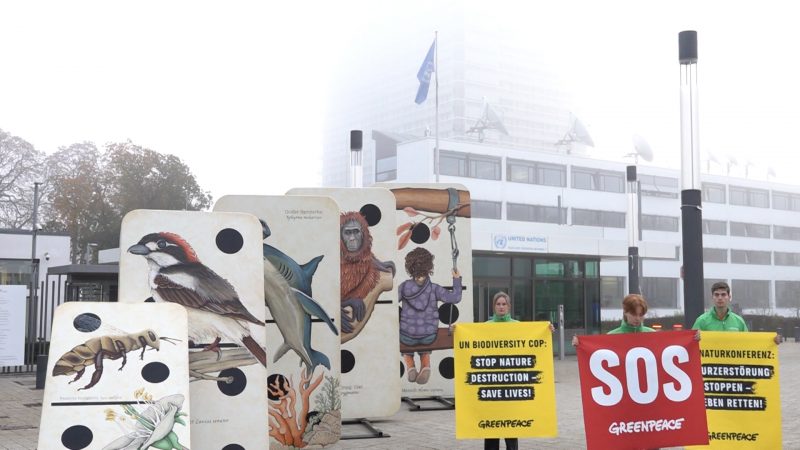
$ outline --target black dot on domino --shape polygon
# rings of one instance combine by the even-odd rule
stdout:
[[[438,309],[439,320],[446,325],[449,325],[457,321],[459,317],[459,310],[457,306],[452,304],[445,303],[441,305]]]
[[[413,228],[411,235],[411,239],[414,243],[419,244],[423,244],[429,240],[431,233],[429,228],[426,224],[422,223],[416,223]]]
[[[453,357],[445,357],[440,361],[438,369],[442,377],[446,379],[454,379],[454,361]]]
[[[61,442],[68,450],[80,450],[88,447],[93,440],[93,433],[88,427],[81,425],[75,425],[66,429],[61,436]]]
[[[237,230],[230,228],[226,228],[217,233],[216,240],[216,244],[219,250],[227,254],[234,254],[240,251],[244,245],[243,236]]]
[[[220,372],[218,376],[221,378],[231,378],[230,382],[223,380],[217,381],[218,389],[225,395],[233,397],[238,395],[246,389],[247,381],[246,375],[238,368],[229,368]]]
[[[353,353],[347,350],[341,350],[341,373],[347,373],[351,371],[355,365],[355,357]]]
[[[160,383],[164,381],[169,377],[170,373],[169,367],[165,364],[161,362],[152,362],[147,364],[142,368],[141,373],[143,379],[151,383]]]
[[[360,208],[360,212],[370,227],[377,225],[380,221],[382,217],[381,211],[376,205],[372,204],[367,204]]]
[[[81,332],[93,332],[99,328],[102,322],[99,316],[95,314],[91,313],[82,313],[74,318],[73,325],[75,329]]]

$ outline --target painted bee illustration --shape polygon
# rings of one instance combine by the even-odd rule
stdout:
[[[142,349],[140,360],[143,360],[145,350],[149,347],[158,351],[160,347],[160,339],[174,344],[177,339],[165,337],[159,337],[151,328],[138,333],[122,335],[103,336],[92,338],[68,351],[56,362],[53,371],[53,376],[77,374],[70,384],[81,378],[88,366],[95,364],[95,369],[89,384],[77,390],[90,389],[98,383],[103,373],[103,359],[115,360],[122,357],[122,364],[119,369],[121,371],[127,363],[126,353]]]

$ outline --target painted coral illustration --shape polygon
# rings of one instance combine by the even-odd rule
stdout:
[[[292,448],[304,448],[310,446],[324,446],[336,442],[341,434],[341,399],[339,393],[338,378],[320,375],[314,377],[301,370],[299,383],[295,384],[292,376],[288,377],[281,374],[272,374],[268,380],[268,395],[270,403],[269,416],[269,436],[285,447]],[[311,409],[312,405],[311,396],[318,388],[320,389],[314,398],[314,410]]]

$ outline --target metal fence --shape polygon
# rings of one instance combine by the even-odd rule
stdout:
[[[37,357],[49,355],[50,337],[54,312],[57,307],[65,302],[76,301],[102,301],[108,297],[101,283],[92,283],[86,282],[78,283],[64,282],[60,276],[56,277],[47,276],[47,281],[42,282],[35,296],[32,296],[33,290],[32,282],[28,286],[28,296],[26,300],[25,335],[25,342],[24,363],[20,366],[8,366],[0,367],[0,374],[36,372]]]

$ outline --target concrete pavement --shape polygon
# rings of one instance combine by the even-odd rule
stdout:
[[[409,411],[409,405],[403,402],[399,412],[390,418],[375,420],[371,423],[390,438],[344,439],[329,449],[482,449],[482,440],[455,440],[454,410],[422,411]],[[0,450],[36,449],[43,390],[35,390],[35,376],[31,375],[0,375]],[[556,439],[520,439],[520,449],[548,449],[571,450],[586,448],[578,378],[578,369],[575,357],[569,357],[563,361],[555,360],[557,408],[559,435]],[[800,450],[800,420],[797,416],[796,405],[800,404],[800,344],[791,340],[782,344],[779,349],[781,382],[783,450]],[[359,425],[345,425],[342,432],[346,436],[366,433],[366,429]],[[436,406],[436,403],[420,402],[424,406]],[[202,450],[202,446],[195,443],[194,450]]]

